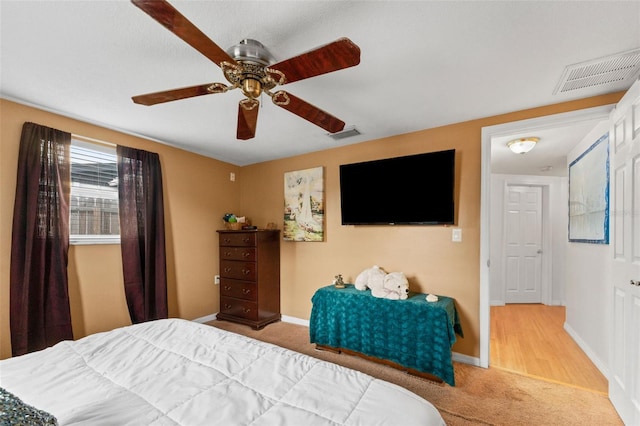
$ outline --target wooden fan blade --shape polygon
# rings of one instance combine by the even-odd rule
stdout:
[[[210,83],[201,85],[193,86],[182,88],[140,95],[132,97],[133,102],[135,103],[149,106],[162,103],[198,96],[219,93],[220,93],[226,90],[213,91],[209,90],[212,86],[221,83]]]
[[[344,129],[345,123],[339,119],[324,111],[289,93],[284,91],[278,91],[273,95],[272,99],[275,104],[322,128],[331,133],[335,133]]]
[[[253,102],[245,103],[246,107],[242,104],[247,100],[242,100],[239,105],[238,112],[237,139],[245,140],[254,138],[256,130],[259,106],[259,101],[254,99]],[[246,109],[252,105],[253,105],[250,109]]]
[[[268,68],[280,71],[286,76],[286,83],[297,81],[346,68],[358,65],[360,61],[360,48],[347,38],[341,38],[333,42],[289,59],[270,66]],[[273,78],[278,82],[279,78],[277,73],[270,73]]]
[[[235,60],[229,56],[226,52],[210,39],[170,4],[163,0],[132,0],[132,3],[165,27],[219,66],[221,62],[226,61],[235,64]]]

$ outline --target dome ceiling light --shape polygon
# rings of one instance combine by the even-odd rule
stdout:
[[[540,139],[537,137],[526,137],[524,138],[520,138],[509,141],[507,145],[512,152],[518,154],[524,154],[532,150]]]

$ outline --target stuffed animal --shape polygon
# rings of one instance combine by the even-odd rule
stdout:
[[[374,266],[363,271],[357,276],[354,284],[356,289],[361,290],[371,289],[372,296],[380,298],[385,298],[393,300],[403,300],[408,298],[408,281],[403,272],[393,272],[388,274],[375,264]]]
[[[397,300],[404,300],[408,298],[409,288],[408,281],[404,273],[400,272],[391,272],[384,277],[383,284],[383,296],[375,296],[378,297],[384,297],[388,299]]]
[[[368,288],[381,288],[383,285],[383,280],[386,273],[379,266],[375,265],[373,267],[363,270],[356,278],[354,284],[355,288],[359,290],[365,290]]]

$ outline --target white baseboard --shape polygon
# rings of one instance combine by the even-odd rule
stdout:
[[[473,365],[471,366],[481,367],[480,360],[478,357],[474,357],[467,355],[454,352],[453,351],[452,356],[453,361],[459,362],[464,364]]]
[[[216,320],[217,316],[217,313],[215,313],[203,317],[197,318],[193,320],[192,321],[200,323],[204,323]]]
[[[306,320],[294,317],[283,315],[282,316],[281,321],[286,322],[304,326],[309,327],[309,320]]]
[[[564,329],[582,350],[593,363],[608,380],[609,378],[609,369],[606,363],[602,362],[599,358],[584,341],[575,331],[572,327],[565,322],[563,327]]]
[[[562,300],[553,299],[552,300],[545,304],[549,306],[565,306],[565,304]],[[505,306],[506,304],[504,300],[491,300],[490,302],[490,306]]]
[[[475,366],[480,366],[480,362],[479,358],[466,355],[455,352],[453,352],[452,357],[454,361]],[[295,317],[284,315],[283,314],[281,320],[284,322],[291,323],[304,326],[309,327],[309,320],[306,320]],[[215,320],[217,313],[209,315],[199,318],[193,320],[194,322],[203,323]]]

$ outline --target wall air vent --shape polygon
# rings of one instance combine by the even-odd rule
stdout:
[[[611,91],[624,90],[631,86],[634,79],[640,72],[640,49],[635,49],[618,54],[598,59],[567,66],[559,83],[554,91],[554,95],[582,89],[592,88],[596,86],[604,86]],[[605,89],[605,87],[600,87],[600,89]]]
[[[354,127],[356,126],[353,126],[349,128],[345,128],[344,130],[334,133],[328,133],[327,136],[328,136],[335,140],[341,140],[350,137],[356,136],[362,134]]]

